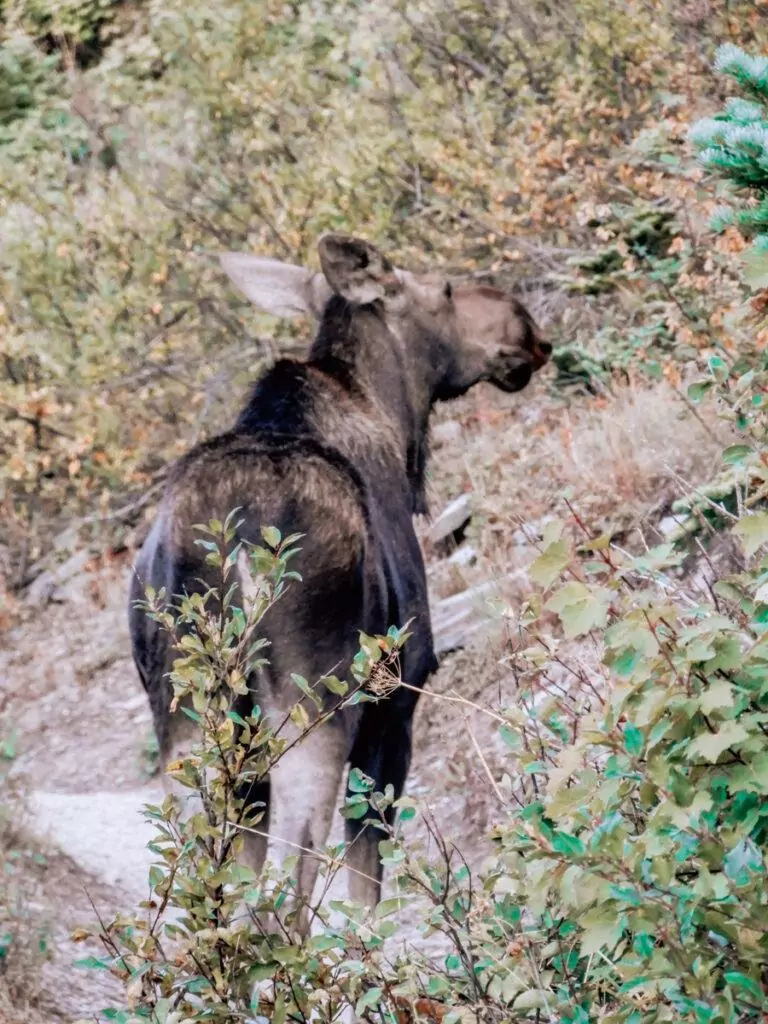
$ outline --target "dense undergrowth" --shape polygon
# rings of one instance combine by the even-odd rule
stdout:
[[[705,222],[708,204],[684,140],[693,113],[715,102],[721,86],[710,73],[715,45],[729,38],[749,44],[760,36],[762,5],[586,1],[566,5],[477,2],[401,5],[322,2],[254,5],[234,0],[216,6],[185,2],[43,4],[5,3],[1,55],[0,242],[0,431],[4,585],[12,590],[85,540],[114,541],[151,500],[167,459],[232,418],[230,398],[274,351],[260,322],[229,293],[215,264],[216,250],[237,246],[295,260],[311,259],[316,235],[331,227],[364,232],[409,266],[441,265],[457,273],[480,273],[518,286],[535,306],[559,348],[558,382],[610,388],[613,372],[665,375],[677,385],[687,363],[711,348],[739,343],[738,329],[723,322],[738,292],[732,252],[742,245],[736,230],[715,242]],[[283,334],[276,340],[286,347],[301,340]]]
[[[158,860],[143,917],[107,924],[105,960],[90,963],[125,980],[128,1008],[109,1011],[114,1020],[329,1020],[347,1005],[367,1020],[707,1022],[760,1020],[766,1012],[766,653],[765,374],[766,128],[765,3],[580,0],[570,4],[430,0],[421,4],[224,2],[72,3],[5,3],[0,65],[0,497],[3,514],[0,572],[10,592],[80,543],[121,543],[125,527],[152,505],[167,459],[232,418],[231,397],[275,351],[303,345],[304,335],[262,324],[224,288],[214,257],[221,248],[247,248],[293,260],[310,259],[318,232],[335,227],[369,235],[408,266],[433,265],[514,285],[528,297],[557,345],[552,402],[602,401],[639,381],[677,392],[690,417],[716,407],[737,435],[710,481],[672,507],[676,525],[663,546],[630,553],[574,505],[565,525],[548,524],[531,574],[541,593],[506,613],[511,633],[504,663],[517,679],[515,698],[492,712],[510,760],[492,795],[499,808],[493,852],[479,875],[435,835],[439,857],[426,858],[409,843],[410,802],[380,848],[398,894],[368,922],[347,902],[336,907],[346,924],[318,909],[317,936],[302,944],[234,918],[237,906],[280,910],[280,890],[267,892],[231,860],[238,847],[229,769],[242,753],[224,695],[259,628],[233,617],[214,637],[200,608],[183,609],[206,640],[177,670],[176,685],[200,690],[209,778],[194,757],[177,771],[206,790],[210,820],[184,826],[171,803],[155,811]],[[726,527],[743,543],[743,571],[716,582],[705,596],[688,588],[675,541]],[[401,905],[421,906],[426,936],[442,936],[443,955],[392,953]],[[260,772],[280,753],[280,742],[252,722],[245,741]],[[401,641],[392,636],[363,646],[354,693],[364,693],[374,661]],[[362,779],[349,813],[377,815],[385,800]],[[343,861],[343,849],[325,851],[329,874]],[[253,984],[266,978],[274,989],[254,998]]]
[[[37,844],[31,841],[25,828],[23,791],[9,775],[16,752],[16,737],[0,707],[0,1017],[15,1022],[35,1000],[40,990],[39,970],[49,951],[48,923],[39,903],[40,875],[46,861]]]

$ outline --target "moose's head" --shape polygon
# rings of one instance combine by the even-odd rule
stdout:
[[[548,360],[552,349],[523,305],[505,291],[470,281],[454,282],[439,273],[413,273],[393,267],[389,260],[366,240],[332,233],[321,238],[318,247],[321,272],[245,254],[227,253],[221,256],[222,267],[234,283],[263,311],[282,317],[308,312],[321,320],[335,297],[344,301],[353,310],[365,308],[376,313],[393,336],[401,341],[413,359],[423,355],[433,367],[432,400],[452,398],[481,380],[489,381],[508,393],[521,390]]]

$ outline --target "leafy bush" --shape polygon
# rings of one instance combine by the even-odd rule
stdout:
[[[20,0],[16,3],[8,2],[8,15],[28,32],[29,36],[53,51],[68,50],[72,58],[82,65],[87,65],[99,59],[111,36],[115,34],[121,9],[126,6],[125,0]]]
[[[42,56],[26,36],[19,35],[3,42],[0,46],[0,145],[10,137],[9,128],[15,121],[26,116],[37,104],[41,93],[50,90],[55,78],[54,72],[59,62],[57,55]]]
[[[38,874],[45,860],[20,827],[23,810],[23,795],[15,781],[10,778],[10,771],[15,755],[15,736],[5,717],[0,710],[0,1017],[16,1020],[15,1011],[20,1015],[39,993],[39,968],[48,953],[48,928],[38,905]]]
[[[247,679],[263,662],[266,642],[258,636],[259,621],[297,574],[288,568],[296,537],[283,539],[275,529],[263,528],[264,546],[247,549],[259,599],[248,614],[232,602],[232,576],[241,545],[235,543],[236,511],[224,522],[211,522],[198,542],[207,550],[206,560],[221,572],[221,590],[168,603],[164,594],[148,591],[147,612],[174,636],[179,654],[171,676],[175,703],[200,726],[200,744],[191,754],[167,766],[171,776],[198,796],[201,810],[184,820],[175,796],[146,811],[158,832],[151,846],[159,861],[150,871],[151,898],[144,904],[145,916],[134,919],[119,917],[101,935],[110,956],[103,960],[85,959],[82,966],[111,970],[125,981],[129,1003],[140,1019],[149,1010],[154,1020],[191,1019],[233,1021],[260,1007],[255,983],[271,977],[275,985],[268,999],[272,1020],[308,1014],[314,1009],[330,1021],[342,1005],[373,1005],[362,963],[347,962],[347,947],[369,940],[374,949],[381,939],[354,919],[361,913],[345,907],[352,918],[339,932],[329,927],[326,908],[310,908],[325,932],[303,944],[291,939],[297,916],[306,910],[297,899],[290,874],[298,858],[289,856],[280,873],[270,864],[264,879],[237,862],[245,831],[260,828],[264,808],[245,804],[243,794],[250,784],[266,776],[292,741],[266,724],[257,706],[246,719],[234,710],[235,699],[247,692]],[[297,699],[288,716],[301,735],[323,725],[329,714],[345,704],[377,699],[405,637],[394,629],[384,638],[363,637],[361,650],[353,665],[353,685],[331,676],[311,683],[294,674]],[[351,817],[367,811],[369,800],[379,814],[392,800],[392,794],[370,794],[370,780],[358,772],[346,810]],[[323,875],[340,867],[344,850],[308,851],[324,860]],[[331,694],[336,706],[311,720],[305,706],[320,708],[322,692]],[[131,1012],[113,1012],[112,1019],[131,1020]]]
[[[768,648],[765,643],[767,554],[750,571],[715,585],[715,602],[694,604],[669,572],[678,561],[669,545],[632,558],[587,535],[578,552],[557,522],[549,525],[531,574],[544,590],[519,617],[519,642],[509,656],[519,689],[515,703],[494,713],[511,758],[499,790],[507,808],[485,869],[474,878],[456,851],[438,842],[439,857],[424,858],[407,838],[416,807],[404,797],[399,824],[387,830],[380,815],[392,795],[372,793],[365,777],[356,779],[344,813],[365,816],[383,832],[380,851],[396,891],[367,922],[347,900],[330,904],[343,921],[335,924],[326,907],[312,906],[316,934],[302,943],[291,939],[295,907],[290,857],[279,874],[270,867],[262,880],[236,862],[243,830],[260,824],[244,818],[237,784],[264,776],[286,745],[255,714],[243,720],[231,708],[252,665],[266,653],[258,637],[258,620],[289,579],[290,540],[265,531],[268,543],[250,554],[264,593],[262,606],[248,619],[224,597],[221,617],[209,613],[216,594],[182,600],[173,612],[150,594],[152,613],[180,639],[173,679],[175,694],[201,726],[201,748],[169,767],[175,778],[201,795],[204,811],[183,822],[175,797],[147,811],[157,828],[150,898],[141,917],[112,921],[102,936],[108,956],[85,964],[113,971],[125,980],[131,1009],[111,1014],[117,1020],[239,1020],[244,1013],[331,1021],[345,1005],[367,1020],[436,1019],[537,1020],[542,1013],[568,1021],[758,1021],[767,1010],[764,886],[768,845],[765,736]],[[347,700],[373,699],[397,684],[395,654],[406,637],[392,632],[387,638],[364,638],[351,686],[337,679],[297,683],[297,700],[290,717],[302,729],[312,728],[303,706],[323,686]],[[440,962],[419,953],[392,958],[385,941],[398,935],[398,914],[406,908],[420,917],[423,934],[444,938]],[[224,595],[232,565],[233,519],[210,527],[209,556],[221,567]],[[768,545],[768,516],[759,513],[742,519],[737,529],[750,559]],[[586,670],[568,654],[575,639],[591,636],[603,650],[603,667]],[[343,861],[343,846],[318,853],[329,879]],[[575,679],[567,688],[554,671],[559,665]],[[270,980],[268,992],[253,985]]]

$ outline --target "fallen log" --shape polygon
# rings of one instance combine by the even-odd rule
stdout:
[[[490,598],[512,580],[518,580],[523,584],[527,583],[527,573],[522,569],[499,578],[477,585],[450,597],[434,602],[431,611],[435,651],[438,658],[452,651],[466,647],[469,641],[490,622],[492,617],[487,603]]]

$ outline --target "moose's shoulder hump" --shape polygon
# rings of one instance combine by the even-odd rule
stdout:
[[[311,432],[310,423],[314,402],[314,390],[311,378],[306,364],[288,359],[280,359],[254,384],[246,405],[240,414],[235,426],[235,431],[244,432],[301,434]]]

